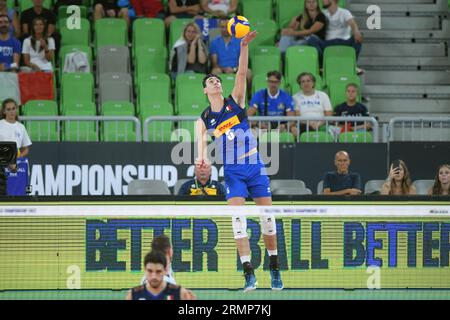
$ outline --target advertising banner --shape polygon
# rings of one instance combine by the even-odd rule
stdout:
[[[372,282],[381,288],[450,288],[450,206],[444,203],[413,205],[379,205],[371,203],[348,205],[328,205],[308,203],[267,207],[246,206],[239,209],[221,205],[148,205],[128,203],[98,205],[79,204],[67,205],[31,204],[2,206],[0,210],[0,290],[41,289],[125,289],[138,285],[143,275],[143,260],[155,235],[166,234],[172,239],[173,251],[172,266],[177,282],[188,288],[218,288],[239,289],[243,284],[242,272],[232,232],[231,214],[248,215],[248,231],[254,268],[261,288],[270,288],[268,261],[258,216],[272,214],[276,216],[279,257],[285,288],[369,288]]]

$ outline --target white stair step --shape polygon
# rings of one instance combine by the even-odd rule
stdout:
[[[388,13],[392,13],[396,12],[401,13],[409,12],[414,13],[448,13],[448,6],[447,1],[437,0],[436,4],[422,3],[375,3],[381,8],[381,12]],[[368,10],[366,9],[372,4],[366,3],[351,3],[346,6],[355,16],[357,11],[359,13],[365,12],[364,13]]]
[[[396,44],[381,42],[371,42],[369,43],[363,43],[361,52],[360,57],[372,56],[377,57],[425,57],[445,57],[446,53],[445,43],[410,43]]]
[[[439,17],[412,17],[386,16],[382,14],[381,17],[381,29],[398,30],[434,30],[439,29]],[[368,30],[367,21],[369,14],[364,14],[366,15],[355,16],[355,19],[358,25],[361,30]]]
[[[450,71],[389,71],[371,70],[364,73],[365,85],[374,84],[380,84],[384,85],[391,84],[413,84],[436,85],[446,85],[450,84]]]
[[[363,91],[364,95],[366,95],[372,98],[377,95],[381,96],[386,95],[392,96],[395,95],[415,95],[413,96],[422,95],[426,95],[429,97],[435,95],[445,96],[450,99],[450,85],[445,86],[445,85],[440,86],[430,85],[365,85]]]
[[[450,99],[416,99],[394,98],[371,98],[368,106],[370,113],[425,113],[429,115],[432,114],[445,113],[450,114]]]
[[[447,57],[383,57],[360,57],[358,60],[358,66],[364,69],[384,69],[388,68],[393,69],[404,69],[406,68],[415,70],[419,67],[423,69],[437,69],[435,70],[450,69],[450,59]]]

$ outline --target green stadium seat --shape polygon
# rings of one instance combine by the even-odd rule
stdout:
[[[58,9],[57,25],[56,26],[57,30],[60,30],[63,25],[67,25],[67,18],[72,16],[73,14],[71,11],[67,14],[67,10],[69,6],[60,6]],[[77,6],[80,10],[80,17],[83,18],[87,18],[88,16],[88,11],[86,6]],[[70,19],[69,22],[70,24]]]
[[[72,121],[67,121],[63,122],[62,130],[62,141],[98,141],[98,135],[96,131],[96,121],[84,121],[74,120]],[[64,116],[96,116],[96,107],[95,103],[91,102],[67,102],[64,107]]]
[[[132,57],[134,58],[137,47],[144,46],[158,48],[165,48],[166,40],[166,36],[164,23],[161,19],[151,18],[138,18],[133,23],[132,46]]]
[[[367,132],[344,132],[339,135],[339,137],[338,141],[341,143],[369,143],[373,142],[373,138],[371,133]]]
[[[66,45],[62,47],[61,48],[59,54],[59,67],[60,65],[59,72],[59,77],[61,80],[64,67],[65,59],[66,55],[70,53],[76,52],[78,51],[86,53],[89,62],[91,73],[93,70],[93,64],[92,59],[93,59],[92,55],[92,51],[90,47],[85,45]]]
[[[262,19],[272,19],[272,0],[246,0],[241,3],[243,16],[244,16],[248,19],[250,23]]]
[[[176,114],[183,115],[191,115],[190,106],[186,109],[182,106],[197,105],[206,107],[208,101],[203,91],[202,81],[205,75],[197,73],[186,73],[177,75],[175,87]],[[204,110],[202,109],[198,115]]]
[[[303,132],[300,136],[300,142],[312,142],[316,143],[321,142],[333,142],[335,141],[334,136],[327,132],[317,131],[311,131],[309,132]]]
[[[97,49],[103,46],[109,45],[128,46],[128,29],[127,24],[124,19],[116,18],[105,18],[95,21],[95,48]]]
[[[138,85],[137,104],[137,114],[140,114],[143,108],[145,109],[146,104],[155,102],[162,103],[170,103],[170,79],[167,75],[163,74],[152,74],[140,81]]]
[[[57,129],[57,121],[44,121],[26,121],[25,126],[30,137],[31,141],[59,141],[59,135]],[[58,107],[56,102],[52,100],[31,100],[26,103],[23,107],[23,112],[24,116],[58,116]]]
[[[222,87],[223,93],[222,93],[224,97],[228,97],[231,93],[234,87],[235,83],[235,75],[233,74],[220,74],[219,77],[221,78],[222,82]]]
[[[294,16],[297,16],[303,12],[304,4],[304,0],[278,0],[276,4],[276,19],[279,29],[286,27],[287,25]]]
[[[252,80],[252,95],[256,92],[262,89],[266,89],[268,86],[266,74],[259,74],[254,76]],[[282,76],[281,82],[280,89],[286,90],[286,85],[285,80]]]
[[[170,25],[169,36],[169,43],[168,50],[170,51],[175,43],[181,36],[185,26],[189,23],[194,21],[193,19],[185,18],[178,18],[174,20],[173,20]]]
[[[91,28],[89,20],[81,17],[80,21],[81,29],[68,29],[66,25],[60,25],[61,41],[61,46],[70,45],[80,45],[89,46],[91,41]]]
[[[275,46],[275,49],[268,47],[263,47],[259,46],[254,50],[252,52],[250,61],[252,73],[254,75],[263,74],[267,74],[267,72],[276,70],[277,71],[281,71],[281,55],[279,50]]]
[[[153,47],[144,46],[136,48],[135,56],[135,82],[137,82],[137,79],[146,75],[154,73],[166,73],[167,69],[167,50],[163,47]]]
[[[180,104],[180,105],[179,115],[188,116],[197,116],[199,117],[202,112],[205,108],[206,106],[205,104],[187,103],[184,102]],[[179,129],[187,131],[185,134],[189,133],[188,137],[192,138],[187,140],[190,141],[194,141],[195,133],[195,120],[185,120],[183,121],[179,121],[178,123],[178,127]]]
[[[276,143],[294,143],[295,139],[293,135],[289,132],[269,131],[270,132],[265,132],[259,137],[259,141],[260,143],[265,142],[265,143],[269,142]]]
[[[357,84],[360,89],[361,84],[360,79],[357,75],[345,76],[334,75],[329,77],[330,79],[328,87],[328,91],[329,95],[333,108],[336,108],[336,106],[346,101],[346,86],[351,83]],[[361,102],[361,90],[359,89],[358,101]]]
[[[344,76],[355,75],[356,73],[356,57],[355,48],[348,46],[330,46],[325,49],[324,52],[323,69],[324,67],[324,80],[326,84],[329,84],[329,79],[331,75],[337,76],[346,75]]]
[[[69,102],[73,101],[78,102],[86,101],[90,102],[94,102],[95,97],[94,94],[94,78],[92,74],[88,73],[66,73],[62,75],[61,88],[61,106],[63,106]],[[65,112],[62,109],[61,112]]]
[[[170,142],[173,126],[173,121],[156,121],[154,122],[150,122],[148,126],[148,141],[155,142]],[[148,117],[155,116],[173,116],[173,107],[171,103],[167,102],[151,102],[149,103],[145,103],[142,107],[140,117],[142,123],[142,127],[144,131],[144,122]],[[145,133],[143,130],[143,136]]]
[[[285,76],[291,92],[292,93],[296,92],[296,90],[292,88],[297,88],[297,76],[303,72],[309,72],[315,75],[319,75],[319,66],[318,53],[316,49],[312,47],[308,46],[292,46],[287,49],[286,54]]]
[[[258,35],[252,42],[252,47],[263,46],[273,46],[275,43],[275,39],[277,35],[278,31],[278,27],[276,23],[271,19],[258,19],[258,20],[251,22],[251,26],[252,30],[258,30]]]
[[[15,0],[7,0],[7,8],[10,9],[15,9]]]
[[[26,10],[33,7],[33,1],[31,0],[19,0],[19,9],[20,13],[21,13]],[[43,7],[47,9],[51,9],[52,5],[52,0],[44,0],[43,3]]]
[[[167,84],[167,86],[169,89],[171,84],[171,80],[170,78],[167,74],[163,73],[144,73],[137,76],[136,75],[135,88],[137,96],[139,93],[139,86],[143,81],[148,80],[161,83]],[[168,98],[165,98],[164,101],[168,101],[167,99],[171,98],[170,97],[168,93]],[[165,89],[164,92],[166,91]]]
[[[130,142],[136,142],[136,129],[133,121],[103,121],[101,128],[101,141]],[[109,101],[102,104],[101,111],[102,109],[102,115],[107,116],[134,116],[134,107],[133,103],[129,102],[117,102]]]

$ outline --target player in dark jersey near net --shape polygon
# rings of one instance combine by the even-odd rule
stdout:
[[[191,300],[192,296],[187,293],[185,289],[177,285],[167,283],[164,278],[167,262],[164,252],[153,250],[145,256],[144,264],[147,280],[146,284],[135,287],[130,290],[126,296],[126,300]]]
[[[200,165],[210,160],[207,156],[207,133],[209,133],[216,144],[216,150],[223,159],[227,203],[232,206],[243,206],[249,193],[257,205],[269,206],[272,204],[270,182],[257,150],[257,143],[250,129],[245,108],[246,84],[246,78],[248,67],[248,45],[256,36],[256,30],[246,35],[241,41],[241,47],[238,70],[236,74],[235,85],[230,96],[224,99],[222,89],[221,80],[218,76],[211,74],[206,76],[203,81],[203,89],[209,100],[210,106],[205,109],[196,123],[196,134],[198,146],[198,157],[195,162]],[[232,217],[233,231],[245,277],[244,292],[256,289],[257,283],[250,257],[250,248],[247,230],[247,220],[243,212]],[[275,217],[271,215],[261,216],[261,227],[265,243],[270,259],[271,286],[273,290],[283,290],[283,285],[279,269]]]

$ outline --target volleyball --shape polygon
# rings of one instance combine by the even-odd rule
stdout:
[[[241,16],[234,16],[229,20],[227,30],[228,28],[228,33],[232,36],[238,38],[242,38],[250,32],[250,25],[248,21],[245,17]]]

